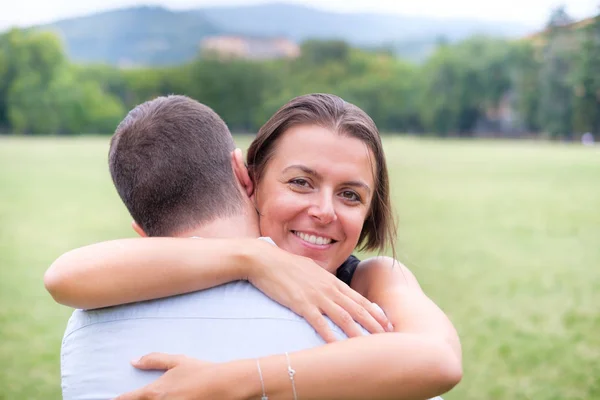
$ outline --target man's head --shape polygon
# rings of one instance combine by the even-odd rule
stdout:
[[[210,108],[188,97],[171,95],[167,97],[160,97],[142,104],[133,109],[118,126],[110,144],[109,159],[110,172],[118,193],[135,221],[147,236],[175,236],[218,218],[227,218],[243,212],[245,198],[233,172],[231,154],[235,147],[233,139],[224,121]]]

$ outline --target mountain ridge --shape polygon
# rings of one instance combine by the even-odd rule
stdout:
[[[82,16],[69,18],[30,28],[55,31],[63,39],[67,53],[75,63],[103,63],[115,65],[143,65],[154,66],[179,64],[190,61],[198,56],[200,43],[207,35],[232,34],[258,36],[282,36],[298,42],[310,39],[340,39],[359,47],[373,47],[384,46],[397,50],[400,56],[411,58],[422,58],[440,38],[455,41],[476,34],[481,34],[506,37],[523,35],[531,31],[528,26],[507,22],[494,22],[463,19],[442,19],[375,13],[339,13],[301,5],[282,3],[269,3],[249,6],[217,6],[178,10],[173,10],[160,6],[140,6],[112,9]]]

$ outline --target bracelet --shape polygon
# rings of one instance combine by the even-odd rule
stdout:
[[[289,355],[286,351],[285,354],[287,360],[288,368],[287,366],[288,372],[288,374],[292,385],[293,397],[294,400],[297,400],[297,394],[295,385],[294,376],[296,372],[294,369],[292,369],[290,360]]]
[[[259,375],[261,383],[262,391],[262,395],[261,400],[268,400],[268,396],[266,394],[265,389],[264,382],[260,365],[259,360],[260,359],[256,359],[256,362]]]

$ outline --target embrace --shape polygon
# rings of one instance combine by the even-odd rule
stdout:
[[[119,239],[87,246],[64,253],[50,266],[43,280],[56,302],[76,308],[68,323],[61,347],[61,374],[63,399],[305,399],[429,399],[450,391],[462,379],[462,352],[457,332],[444,312],[424,294],[412,272],[393,258],[381,256],[360,260],[351,254],[355,249],[394,252],[396,228],[392,216],[388,173],[380,135],[374,122],[364,111],[332,94],[310,94],[289,100],[260,128],[244,159],[224,121],[212,109],[184,96],[159,97],[135,107],[119,125],[110,142],[109,169],[117,191],[133,219],[133,228],[142,238]]]

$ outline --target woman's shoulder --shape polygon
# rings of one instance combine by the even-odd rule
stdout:
[[[355,278],[357,284],[375,281],[394,282],[413,287],[420,288],[418,281],[409,268],[394,258],[387,256],[375,256],[362,260],[356,265]]]

